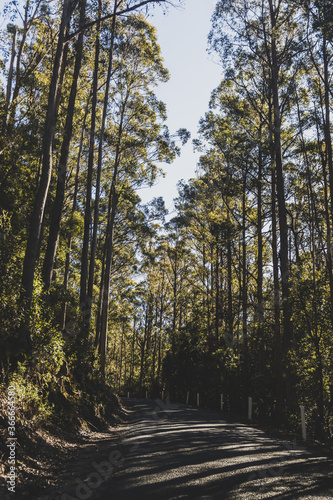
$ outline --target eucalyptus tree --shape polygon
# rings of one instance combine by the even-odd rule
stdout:
[[[313,116],[316,124],[308,125],[310,130],[316,129],[318,154],[320,154],[324,183],[326,206],[325,210],[326,228],[326,257],[331,296],[331,321],[333,326],[333,276],[332,253],[332,214],[333,170],[331,128],[331,111],[332,81],[330,76],[332,69],[333,42],[332,31],[332,7],[329,2],[310,1],[306,0],[301,3],[304,10],[304,15],[307,22],[307,58],[302,61],[307,77],[305,93],[312,96],[314,111],[310,112]]]
[[[17,118],[16,113],[18,106],[18,100],[19,94],[30,74],[34,72],[46,54],[45,50],[49,45],[53,36],[52,30],[47,28],[41,29],[42,25],[50,26],[50,21],[54,15],[47,4],[42,0],[26,0],[23,8],[24,12],[23,15],[19,14],[23,23],[22,27],[16,24],[10,23],[7,27],[8,33],[12,34],[11,60],[10,63],[6,88],[6,110],[4,118],[4,131],[9,139],[13,132],[14,125]],[[17,18],[18,10],[13,1],[8,3],[5,9],[7,15],[10,11],[12,15]],[[44,46],[39,42],[44,42]],[[40,38],[37,42],[36,38]],[[22,65],[24,69],[22,72]]]
[[[32,297],[35,272],[42,236],[42,229],[52,173],[52,163],[53,153],[52,148],[58,110],[58,90],[61,85],[61,71],[67,67],[61,63],[66,61],[66,51],[70,40],[85,30],[103,20],[114,18],[114,10],[119,9],[116,15],[121,15],[138,9],[146,5],[156,3],[162,3],[166,0],[150,0],[126,3],[122,0],[115,0],[113,11],[101,17],[97,14],[97,19],[87,23],[73,32],[69,33],[69,24],[79,4],[78,0],[65,0],[62,8],[60,25],[57,37],[57,46],[52,65],[52,74],[49,87],[47,109],[43,137],[41,174],[32,212],[30,226],[23,265],[22,282],[22,298],[28,311],[30,307]],[[26,345],[28,350],[31,349],[31,341],[28,329],[22,327],[22,345]]]
[[[97,108],[98,87],[100,58],[100,40],[101,22],[98,22],[96,28],[95,55],[92,88],[92,100],[89,151],[87,169],[87,181],[84,220],[84,230],[81,263],[80,288],[80,299],[81,307],[85,315],[85,321],[88,327],[90,322],[92,294],[92,285],[97,229],[97,220],[94,220],[93,233],[93,242],[90,268],[88,272],[89,260],[89,241],[91,225],[91,207],[93,184],[93,172],[96,128]],[[99,203],[100,185],[102,154],[103,139],[106,117],[108,106],[110,82],[112,68],[113,54],[113,47],[115,35],[116,17],[112,17],[110,48],[109,46],[108,68],[107,73],[103,107],[103,112],[99,145],[98,163],[96,185],[95,219],[97,218]],[[99,6],[99,18],[102,13],[102,4],[100,1]],[[117,7],[117,1],[114,4],[114,14],[116,13]],[[106,29],[107,31],[111,28],[107,25]]]
[[[112,120],[108,132],[110,150],[111,178],[108,196],[107,225],[105,235],[103,270],[101,280],[100,339],[101,370],[105,373],[105,356],[107,341],[109,297],[113,249],[114,228],[119,197],[124,185],[128,182],[133,182],[138,186],[145,183],[151,184],[155,178],[159,169],[156,162],[171,162],[179,151],[163,122],[166,117],[164,104],[156,98],[153,89],[159,81],[165,81],[168,74],[163,65],[156,37],[155,30],[142,16],[131,16],[121,24],[115,45],[117,49],[117,59],[114,79],[115,85],[111,108]]]
[[[157,391],[160,386],[163,354],[168,345],[166,330],[170,315],[170,289],[167,278],[169,271],[165,237],[160,234],[166,212],[163,199],[159,198],[145,205],[140,205],[140,199],[128,184],[127,189],[120,193],[114,231],[114,247],[110,286],[108,342],[106,373],[106,378],[114,377],[119,370],[121,355],[130,367],[124,375],[121,386],[122,390],[137,391]],[[122,332],[122,325],[114,313],[115,308],[124,310],[130,303],[127,321],[126,331]],[[121,350],[120,345],[124,336],[128,339]],[[118,353],[115,357],[114,346],[118,345]],[[100,343],[100,338],[96,336],[95,346]],[[124,286],[125,280],[131,287]],[[121,285],[119,280],[124,280]]]
[[[33,2],[27,1],[24,7],[23,17],[23,27],[20,27],[18,19],[14,17],[12,10],[17,11],[11,2],[4,11],[18,24],[9,23],[6,31],[1,33],[2,43],[2,49],[5,54],[8,49],[8,33],[16,33],[16,47],[12,47],[11,64],[6,84],[6,96],[2,112],[0,148],[0,208],[12,210],[13,205],[30,204],[30,198],[34,193],[35,179],[38,175],[40,156],[40,141],[41,129],[40,124],[42,109],[45,105],[44,89],[48,82],[48,57],[47,50],[52,44],[54,33],[50,26],[55,17],[42,1]],[[21,196],[18,184],[30,182],[30,192],[25,189],[25,197]],[[3,64],[4,73],[3,78],[7,78],[4,59]],[[29,212],[31,207],[26,207],[24,211]],[[42,77],[43,69],[47,74]]]
[[[32,296],[34,275],[40,243],[44,214],[51,177],[52,169],[52,143],[54,135],[55,124],[57,119],[57,104],[56,100],[60,70],[63,57],[66,39],[66,33],[69,23],[78,4],[78,0],[72,2],[69,0],[65,0],[63,7],[57,43],[57,47],[54,59],[48,97],[48,102],[43,139],[41,176],[32,214],[28,239],[23,266],[22,281],[23,298],[27,300],[27,307],[29,308]],[[25,344],[30,343],[30,336],[26,333],[21,340]]]
[[[236,2],[218,2],[213,19],[213,27],[210,37],[212,47],[220,53],[226,67],[231,63],[241,59],[261,65],[267,82],[266,86],[271,106],[273,118],[267,120],[271,128],[273,144],[272,150],[276,179],[276,187],[278,207],[280,247],[279,251],[283,315],[283,356],[287,372],[287,388],[291,388],[289,352],[293,336],[292,321],[292,308],[290,294],[290,269],[288,255],[289,248],[286,197],[282,136],[284,128],[283,118],[289,106],[291,91],[298,69],[294,62],[295,58],[304,48],[302,27],[304,22],[296,2],[276,2],[272,0],[259,0],[250,4],[245,1],[241,0]],[[292,399],[289,392],[288,403],[292,406]]]
[[[61,148],[58,170],[58,176],[56,194],[53,206],[47,246],[44,259],[43,270],[43,278],[46,290],[50,287],[58,240],[65,195],[67,166],[69,154],[69,149],[72,137],[75,105],[77,90],[83,55],[84,36],[82,31],[79,36],[76,45],[76,52],[72,83],[68,103],[66,114],[66,120],[63,132],[63,140]],[[85,25],[86,9],[86,2],[82,0],[80,8],[80,15],[79,26]]]

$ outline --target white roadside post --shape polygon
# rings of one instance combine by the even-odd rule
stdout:
[[[220,397],[220,408],[222,412],[223,410],[224,403],[223,398],[223,394],[221,394]]]
[[[300,405],[301,421],[302,433],[302,437],[303,441],[306,441],[306,429],[305,412],[305,407],[302,405]]]
[[[251,420],[252,420],[252,407],[253,403],[252,401],[252,397],[248,397],[248,419]]]
[[[197,405],[199,408],[199,393],[197,393]]]
[[[189,391],[187,391],[186,401],[186,405],[190,404],[189,403]]]

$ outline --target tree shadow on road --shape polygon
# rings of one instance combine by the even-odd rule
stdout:
[[[284,499],[309,498],[333,498],[333,462],[324,457],[312,455],[301,447],[272,438],[262,431],[237,422],[226,421],[217,414],[193,409],[180,405],[171,405],[160,411],[149,410],[150,403],[139,401],[133,401],[129,404],[136,413],[136,422],[124,438],[122,444],[122,453],[126,457],[123,470],[113,479],[114,494],[107,496],[97,496],[93,498],[123,499],[151,499],[166,500],[182,498],[197,499],[244,499],[279,498]]]

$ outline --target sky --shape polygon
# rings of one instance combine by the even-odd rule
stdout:
[[[173,205],[173,200],[177,195],[177,182],[181,179],[187,180],[195,175],[199,154],[193,152],[192,139],[196,137],[199,120],[208,110],[208,105],[211,93],[221,81],[222,68],[214,60],[214,56],[207,53],[207,38],[211,25],[211,19],[217,0],[183,0],[182,7],[168,7],[167,12],[161,5],[150,10],[149,20],[157,29],[158,39],[166,67],[170,73],[170,78],[168,82],[160,85],[156,90],[157,97],[166,103],[168,116],[167,124],[171,133],[175,133],[179,128],[185,128],[191,132],[191,140],[182,148],[181,155],[171,165],[163,164],[166,176],[162,178],[151,188],[142,188],[138,192],[144,203],[149,201],[155,197],[162,196],[165,200],[167,209],[172,213]],[[0,13],[7,1],[0,0]],[[1,15],[0,25],[3,29],[6,22]],[[179,0],[174,0],[175,6]]]
[[[199,119],[207,112],[211,93],[221,81],[222,68],[214,60],[214,56],[207,53],[207,38],[211,25],[211,19],[217,0],[185,0],[183,9],[170,7],[164,16],[162,8],[155,8],[153,15],[149,17],[149,21],[157,28],[158,39],[166,66],[170,73],[170,80],[166,83],[160,85],[156,91],[157,96],[166,103],[168,116],[167,124],[172,134],[180,128],[187,128],[191,133],[191,140],[182,148],[181,157],[176,159],[172,164],[163,166],[166,173],[165,178],[160,178],[156,185],[150,188],[140,189],[139,194],[143,202],[147,202],[154,197],[163,196],[167,208],[172,212],[173,204],[172,200],[177,196],[177,182],[181,179],[187,180],[195,175],[199,154],[193,152],[192,140],[197,134]]]

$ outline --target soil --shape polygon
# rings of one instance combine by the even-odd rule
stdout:
[[[34,430],[23,427],[17,429],[16,456],[16,476],[15,494],[9,493],[6,482],[8,470],[7,461],[8,451],[6,447],[6,428],[0,428],[0,449],[1,453],[0,468],[0,500],[21,500],[36,500],[40,498],[51,498],[48,492],[57,491],[73,482],[78,473],[86,469],[90,471],[92,457],[98,457],[111,448],[119,441],[119,437],[129,417],[129,413],[125,408],[120,408],[110,423],[104,420],[98,423],[103,430],[98,429],[91,422],[83,421],[81,429],[63,429],[52,425],[47,429]]]

